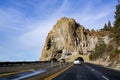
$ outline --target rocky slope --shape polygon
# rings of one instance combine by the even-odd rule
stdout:
[[[95,59],[96,60],[91,60],[92,63],[103,65],[103,66],[115,69],[120,70],[120,47],[115,43],[114,39],[111,39],[108,45],[106,45],[105,49],[102,54],[102,55]]]
[[[49,60],[53,58],[55,58],[59,60],[62,59],[70,60],[71,56],[77,56],[81,54],[85,55],[89,55],[95,50],[96,44],[99,44],[101,39],[105,44],[109,44],[109,43],[111,39],[108,35],[110,33],[106,32],[102,32],[102,35],[101,32],[98,32],[90,31],[87,29],[86,29],[81,25],[74,20],[75,19],[69,18],[64,17],[57,21],[57,22],[54,26],[52,30],[49,33],[46,39],[46,41],[42,51],[42,54],[40,60]]]

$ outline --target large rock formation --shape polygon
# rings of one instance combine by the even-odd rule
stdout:
[[[70,60],[68,59],[72,56],[76,56],[80,54],[87,54],[87,55],[91,54],[92,51],[94,51],[95,46],[99,40],[98,37],[100,35],[96,35],[83,27],[83,26],[75,22],[77,21],[73,20],[75,19],[69,18],[64,17],[62,18],[61,19],[57,21],[56,25],[54,25],[53,29],[50,31],[46,39],[46,41],[42,51],[42,54],[40,60],[44,61],[45,60],[50,60],[51,58],[55,58],[59,60],[59,59],[63,59]],[[110,41],[106,40],[106,37],[102,37],[105,42],[106,41],[106,43],[106,44]]]

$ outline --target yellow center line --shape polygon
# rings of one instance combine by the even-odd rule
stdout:
[[[58,72],[44,79],[45,80],[51,80],[65,71],[71,67],[73,65],[71,65]]]
[[[36,69],[30,69],[28,70],[23,70],[16,72],[12,72],[8,73],[0,74],[0,76],[5,76],[9,75],[16,74],[28,71],[34,71]]]

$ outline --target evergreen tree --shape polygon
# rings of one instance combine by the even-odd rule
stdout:
[[[110,31],[112,28],[111,23],[112,22],[108,21],[108,30]]]
[[[108,27],[106,23],[105,23],[104,27],[104,31],[107,31],[107,27]]]
[[[114,27],[113,31],[114,35],[114,39],[116,40],[117,44],[119,44],[120,46],[120,5],[119,3],[116,7],[115,18]]]
[[[91,32],[95,32],[94,28],[93,30],[92,28]]]

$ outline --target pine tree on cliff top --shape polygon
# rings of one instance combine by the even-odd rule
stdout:
[[[114,39],[116,40],[117,44],[119,44],[120,46],[120,1],[119,4],[116,6],[115,19],[113,33],[114,31]]]
[[[106,23],[105,22],[104,29],[103,27],[104,31],[106,31],[108,30],[108,27]]]
[[[112,27],[111,23],[112,22],[108,21],[108,30],[111,31]]]

